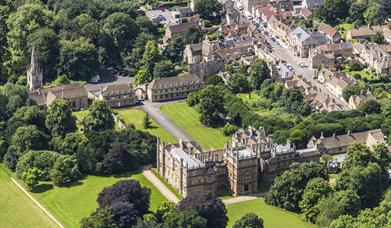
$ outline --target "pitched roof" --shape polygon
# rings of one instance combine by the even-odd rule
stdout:
[[[112,95],[127,94],[132,92],[133,91],[133,87],[129,84],[116,84],[114,85],[110,85],[105,87],[102,92],[103,95]]]
[[[348,134],[331,137],[323,138],[324,139],[319,139],[323,145],[326,149],[332,149],[337,148],[346,147],[353,143],[353,142],[357,141],[365,143],[369,142],[373,145],[373,142],[378,142],[374,144],[380,144],[385,142],[384,139],[384,135],[381,130],[382,129],[377,129],[373,130],[362,132]]]
[[[185,75],[187,76],[167,77],[168,78],[155,79],[150,83],[148,87],[152,89],[161,88],[171,88],[179,86],[191,85],[198,84],[203,84],[202,80],[199,77],[195,75]]]
[[[178,13],[179,12],[182,14],[186,14],[193,13],[193,10],[189,7],[178,7],[177,11],[178,9]]]
[[[323,52],[332,52],[346,50],[353,49],[353,45],[351,43],[347,42],[345,43],[341,43],[325,44],[318,47],[318,49],[322,51]]]
[[[326,35],[330,37],[334,37],[337,33],[337,30],[333,27],[327,24],[323,23],[319,23],[318,25],[318,29],[319,31],[324,33]]]
[[[169,25],[167,28],[171,33],[172,34],[184,33],[188,31],[191,28],[199,27],[198,22],[187,22],[189,23],[185,23],[173,25]]]
[[[45,92],[50,93],[52,93],[56,98],[67,99],[71,99],[75,98],[86,97],[88,96],[84,86],[78,83],[74,83],[76,84],[69,84],[45,89]]]

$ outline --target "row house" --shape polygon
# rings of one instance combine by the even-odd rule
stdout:
[[[360,61],[370,67],[371,67],[375,69],[376,73],[383,74],[390,76],[391,76],[391,45],[385,45],[363,44],[357,43],[353,45],[353,53],[358,57]]]
[[[317,50],[324,54],[331,54],[335,57],[341,57],[348,58],[353,56],[353,47],[351,43],[349,42],[345,42],[347,43],[338,43],[324,44],[317,47]]]
[[[332,94],[341,99],[343,99],[342,95],[343,89],[350,85],[355,84],[356,82],[356,80],[345,73],[343,72],[339,72],[335,74],[333,74],[328,78],[324,84],[325,84],[325,86]]]
[[[361,95],[354,95],[350,96],[348,103],[348,107],[351,109],[356,109],[358,108],[365,103],[371,100],[376,100],[376,97],[368,90],[365,94],[363,91],[359,94]]]
[[[259,5],[255,7],[254,6],[253,14],[255,17],[256,18],[265,22],[268,22],[271,18],[272,16],[279,20],[286,21],[293,19],[293,15],[292,11],[288,10],[289,11],[283,10],[281,10],[272,6],[273,5],[270,4],[266,5]]]
[[[328,68],[329,67],[334,66],[335,62],[335,56],[332,54],[325,54],[320,51],[321,50],[315,49],[311,49],[309,53],[310,65],[312,68],[316,69],[320,67]]]
[[[288,42],[293,51],[300,57],[308,57],[309,55],[309,50],[313,48],[315,48],[323,44],[327,43],[327,41],[324,35],[319,32],[308,32],[301,27],[299,27],[292,31],[289,37],[289,42]]]
[[[169,78],[154,79],[151,83],[147,85],[147,93],[148,99],[152,102],[169,101],[167,100],[185,99],[189,93],[200,90],[204,88],[204,84],[201,79],[197,76],[193,75],[184,75],[186,76],[168,77]]]
[[[326,39],[327,39],[328,43],[339,43],[341,40],[341,34],[333,27],[329,25],[322,22],[318,24],[318,31],[325,35]]]
[[[310,101],[310,104],[313,109],[321,112],[324,111],[328,112],[337,111],[342,111],[343,109],[344,108],[333,99],[335,98],[332,98],[327,94],[319,92],[317,93],[316,93]]]
[[[302,4],[301,5],[302,9],[306,9],[310,11],[311,12],[313,12],[320,8],[324,3],[324,0],[302,0]]]
[[[347,41],[358,40],[368,40],[377,33],[379,33],[383,34],[386,39],[389,43],[391,40],[391,31],[388,25],[384,25],[380,26],[371,26],[373,27],[366,26],[358,27],[360,28],[355,28],[348,30],[346,38]]]
[[[114,108],[118,108],[130,106],[135,105],[138,101],[134,90],[132,85],[130,84],[117,84],[113,85],[110,85],[103,88],[98,97],[101,100],[105,101],[108,105],[110,107]]]
[[[292,28],[291,26],[286,24],[282,21],[277,19],[277,18],[273,16],[269,19],[268,24],[268,25],[275,35],[276,36],[285,41],[287,41],[288,38]]]
[[[191,22],[185,22],[185,23],[169,25],[166,27],[165,34],[163,38],[163,42],[165,43],[173,37],[173,36],[178,35],[182,35],[189,31],[192,28],[197,28],[199,29],[200,27],[197,19],[193,20],[189,21]]]

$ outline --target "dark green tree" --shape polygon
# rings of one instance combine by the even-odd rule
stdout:
[[[215,0],[196,0],[195,3],[195,11],[196,11],[200,14],[201,18],[210,20],[214,19],[217,15],[219,15],[222,10],[222,5],[219,1]]]
[[[164,60],[160,61],[154,66],[153,75],[155,79],[170,77],[175,76],[175,68],[171,61],[169,60]]]
[[[57,100],[52,103],[47,111],[46,120],[46,126],[51,132],[52,136],[59,136],[63,137],[68,133],[76,131],[77,127],[76,126],[76,119],[72,114],[72,112],[68,105],[68,102],[65,100]]]
[[[244,75],[236,74],[231,77],[228,85],[233,93],[246,93],[250,91],[251,89],[249,83]]]
[[[237,220],[233,226],[233,228],[262,228],[264,227],[263,223],[263,219],[257,216],[256,214],[252,213],[248,213],[244,215],[238,220]]]
[[[151,126],[151,121],[149,115],[146,113],[143,119],[143,128],[146,129],[150,128]]]
[[[198,97],[199,99],[198,109],[200,112],[200,122],[204,125],[213,127],[217,127],[222,125],[223,121],[220,115],[225,113],[224,106],[224,99],[221,93],[219,93],[217,88],[213,86],[208,86],[200,92]]]
[[[249,76],[251,85],[253,89],[259,90],[262,84],[266,79],[270,78],[270,71],[265,61],[260,59],[257,59],[251,63],[249,70]]]
[[[196,210],[194,209],[190,209],[185,211],[179,212],[174,214],[166,220],[164,222],[162,227],[165,228],[172,228],[185,227],[200,228],[204,228],[208,227],[207,224],[207,220],[198,214]]]
[[[80,223],[82,228],[118,228],[114,220],[113,215],[110,209],[108,208],[99,208],[88,217],[82,218],[82,219]]]
[[[139,28],[133,19],[129,15],[120,12],[116,12],[107,17],[104,21],[102,29],[104,33],[108,34],[112,39],[114,43],[120,50],[124,50],[129,49],[131,45],[131,41],[137,36]]]
[[[362,104],[358,107],[358,110],[365,112],[367,114],[379,114],[381,111],[381,104],[376,100],[370,100]]]
[[[376,33],[376,34],[371,37],[371,42],[378,44],[383,44],[385,41],[385,39],[383,34],[379,32]]]
[[[96,100],[90,105],[88,114],[86,116],[83,120],[83,125],[85,130],[90,131],[98,131],[110,129],[113,129],[115,124],[114,120],[113,115],[110,109],[104,101],[100,101]]]

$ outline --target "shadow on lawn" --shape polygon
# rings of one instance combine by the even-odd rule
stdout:
[[[51,183],[43,183],[39,184],[31,190],[31,192],[36,193],[42,193],[50,190],[53,189],[54,185]],[[84,184],[79,180],[70,183],[58,185],[58,187],[63,188],[69,188],[82,185]]]

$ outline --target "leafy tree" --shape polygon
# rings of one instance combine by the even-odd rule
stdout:
[[[69,183],[77,179],[81,175],[78,166],[77,161],[73,156],[67,155],[61,155],[55,162],[51,171],[51,178],[54,184],[57,185],[61,185]]]
[[[138,32],[139,28],[136,24],[134,20],[128,15],[120,12],[116,12],[107,17],[104,21],[103,27],[102,28],[103,32],[107,33],[113,40],[115,45],[121,49],[121,50],[125,50],[130,48],[131,42],[136,36]]]
[[[253,89],[259,90],[262,84],[266,79],[270,78],[270,71],[265,61],[260,59],[256,59],[256,60],[252,62],[250,67],[249,70],[249,76],[251,85]]]
[[[19,179],[20,178],[22,177],[23,173],[27,172],[31,169],[35,168],[39,169],[41,173],[38,178],[45,181],[50,180],[50,173],[52,169],[54,164],[56,161],[60,156],[59,154],[53,151],[30,151],[21,156],[20,158],[16,168],[16,175]]]
[[[72,112],[68,105],[68,102],[64,100],[55,100],[50,106],[47,112],[46,121],[46,127],[51,130],[52,136],[64,136],[68,133],[70,132],[74,132],[77,128],[76,127],[76,120],[74,116],[73,117]]]
[[[201,216],[207,220],[207,226],[210,227],[220,228],[226,227],[228,220],[227,211],[222,201],[218,198],[210,193],[200,193],[198,194],[190,195],[186,197],[186,198],[179,202],[178,207],[179,211],[184,212],[182,211],[187,211],[191,209],[195,209],[199,214]]]
[[[47,137],[46,135],[39,131],[37,127],[33,125],[29,125],[25,126],[22,126],[16,129],[15,133],[12,135],[11,139],[10,144],[13,145],[19,154],[23,154],[29,150],[37,150],[42,149],[46,147],[46,143]]]
[[[358,107],[358,110],[365,112],[367,114],[379,114],[381,111],[381,106],[379,102],[375,100],[370,100],[362,104]]]
[[[223,134],[226,136],[230,136],[235,133],[238,129],[235,125],[227,124],[226,124],[223,129]]]
[[[206,76],[204,79],[205,84],[208,85],[213,85],[224,84],[224,82],[222,78],[215,74],[211,74],[213,75]]]
[[[371,37],[371,42],[378,44],[383,44],[385,41],[385,39],[382,33],[378,32],[376,34]]]
[[[348,10],[350,7],[350,3],[349,1],[341,0],[326,0],[323,6],[322,6],[315,12],[315,16],[323,20],[329,24],[330,24],[334,25],[348,17]]]
[[[194,209],[191,209],[177,213],[174,214],[166,220],[164,221],[163,228],[170,228],[185,227],[200,228],[204,228],[208,227],[207,224],[207,220],[198,214],[196,210]]]
[[[38,184],[38,180],[40,179],[43,174],[44,173],[37,168],[35,167],[32,168],[27,170],[21,174],[21,180],[26,184],[28,188],[33,189]]]
[[[55,17],[54,13],[46,9],[43,5],[35,3],[25,4],[17,8],[15,12],[10,15],[7,21],[7,25],[9,30],[7,34],[7,38],[9,47],[11,54],[14,67],[18,72],[23,72],[28,62],[29,56],[28,43],[29,37],[28,39],[29,34],[32,34],[38,30],[45,27],[53,28],[55,21]]]
[[[138,70],[136,75],[135,76],[135,81],[136,85],[140,85],[144,83],[147,83],[153,80],[146,70],[145,68],[142,68]]]
[[[81,13],[81,14],[75,17],[70,21],[64,25],[66,31],[62,31],[62,37],[68,39],[77,39],[83,37],[95,41],[99,35],[99,24],[97,20],[96,20],[90,15],[86,13]]]
[[[53,82],[53,84],[58,85],[65,85],[70,84],[71,81],[69,79],[66,75],[59,75]]]
[[[237,220],[233,226],[233,228],[262,228],[264,227],[263,223],[263,219],[258,217],[256,214],[252,213],[248,213],[244,215],[238,220]]]
[[[318,226],[323,227],[328,227],[329,224],[340,216],[343,215],[356,215],[360,208],[360,200],[358,195],[353,191],[349,190],[347,191],[338,191],[328,197],[321,200],[316,207],[318,208],[319,214],[316,221]]]
[[[102,163],[102,169],[105,174],[112,174],[128,170],[131,168],[131,159],[132,159],[130,154],[127,150],[125,144],[113,144],[111,150],[106,154],[104,156]]]
[[[360,95],[362,89],[360,85],[349,85],[343,89],[342,93],[342,97],[343,97],[345,101],[348,101],[350,97],[350,96],[355,95]]]
[[[140,61],[142,67],[147,73],[147,74],[152,76],[155,65],[159,60],[160,59],[160,55],[158,47],[155,41],[148,41],[145,47],[145,48],[142,59]],[[148,82],[152,80],[151,78]]]
[[[200,122],[206,126],[217,127],[222,125],[223,121],[220,115],[221,114],[225,112],[224,107],[224,100],[223,95],[219,93],[217,88],[213,86],[208,86],[199,93],[198,98],[199,100],[198,109],[200,112]]]
[[[174,36],[169,40],[167,45],[163,51],[163,55],[170,60],[175,63],[181,61],[183,58],[183,51],[185,47],[185,40],[183,36]]]
[[[342,228],[353,227],[355,223],[355,219],[350,215],[341,215],[336,219],[332,221],[329,227],[332,228]]]
[[[90,41],[83,38],[72,40],[65,40],[61,41],[59,68],[61,74],[68,75],[69,79],[76,80],[89,80],[93,76],[99,71],[99,65],[98,52],[94,45]]]
[[[191,44],[198,43],[202,41],[204,35],[200,29],[195,27],[192,27],[191,29],[190,27],[184,35],[184,43],[187,44]]]
[[[250,91],[250,86],[245,76],[238,74],[236,74],[231,77],[229,82],[229,86],[233,93],[245,93]]]
[[[148,114],[145,114],[144,118],[143,119],[143,128],[146,129],[150,128],[151,126],[151,122]]]
[[[215,0],[196,0],[195,3],[195,11],[199,13],[197,14],[200,14],[201,18],[211,20],[215,18],[222,10],[222,5],[219,1]]]
[[[299,203],[302,199],[303,192],[305,187],[310,180],[314,178],[319,177],[328,180],[327,172],[324,167],[319,164],[312,162],[308,163],[300,163],[302,164],[294,163],[291,165],[290,170],[284,172],[281,176],[277,177],[274,183],[271,187],[266,197],[266,203],[286,209],[295,212],[299,212]]]
[[[328,181],[321,178],[315,178],[311,180],[310,180],[306,186],[304,190],[303,196],[302,199],[299,204],[300,208],[305,220],[315,223],[316,216],[317,216],[319,212],[317,207],[315,207],[320,200],[324,198],[329,196],[332,192],[333,191],[328,182]]]
[[[77,151],[87,144],[87,139],[83,134],[76,132],[71,132],[73,133],[69,133],[63,138],[59,137],[55,137],[51,140],[50,144],[53,150],[61,154],[66,155],[76,155]]]
[[[108,208],[99,208],[88,217],[82,218],[81,222],[81,227],[84,228],[118,228],[118,227],[115,222],[112,214],[110,209]]]
[[[134,205],[127,202],[118,202],[113,204],[111,208],[111,212],[113,216],[114,221],[115,221],[119,228],[128,228],[137,223],[138,216],[138,212],[134,207]]]
[[[348,66],[350,71],[361,71],[364,67],[358,60],[354,59],[350,61]]]
[[[349,13],[351,21],[361,24],[363,24],[365,19],[363,15],[367,7],[367,2],[365,1],[353,1],[351,6],[349,10]]]
[[[157,222],[161,223],[168,220],[171,217],[175,214],[177,213],[177,208],[175,203],[168,201],[163,201],[158,207],[155,213],[155,217],[157,221]]]
[[[87,115],[83,120],[83,125],[86,130],[91,131],[98,131],[110,129],[113,129],[115,124],[114,120],[113,115],[110,109],[104,101],[100,101],[96,100],[89,106],[89,111]]]
[[[156,79],[170,77],[174,76],[175,72],[175,68],[171,61],[169,60],[162,60],[155,64],[153,72],[154,78],[158,78]]]
[[[100,207],[108,207],[112,206],[116,203],[121,202],[126,202],[134,205],[134,209],[138,212],[138,216],[142,216],[148,212],[150,200],[150,189],[143,187],[141,187],[139,182],[134,180],[122,180],[109,187],[104,188],[98,197],[97,201]]]

